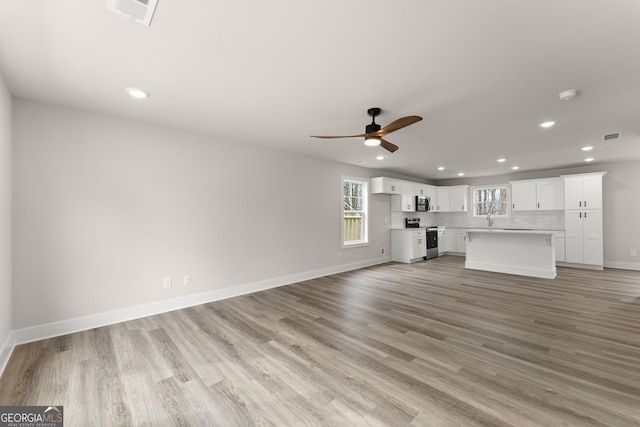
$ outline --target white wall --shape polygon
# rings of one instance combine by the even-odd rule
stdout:
[[[11,134],[12,124],[12,102],[11,97],[1,76],[0,78],[0,372],[8,354],[10,343],[3,345],[9,338],[12,327],[12,226],[11,216],[12,196],[12,157],[11,144],[12,138]]]
[[[640,254],[640,187],[640,162],[630,162],[602,164],[532,172],[516,173],[503,176],[451,180],[438,182],[438,185],[447,185],[468,184],[472,186],[498,184],[513,180],[540,178],[572,174],[605,171],[609,172],[603,177],[603,219],[604,241],[604,260],[605,266],[619,268],[640,269],[640,257],[630,257],[630,249],[636,249]],[[556,212],[552,212],[541,215],[554,216]],[[471,212],[466,219],[471,220]]]
[[[370,247],[340,250],[341,175],[372,177],[381,173],[259,147],[214,140],[206,136],[51,105],[16,99],[14,103],[14,329],[19,329],[306,272],[339,265],[379,259],[380,246],[389,248],[388,216],[388,199],[372,198]],[[173,288],[164,290],[162,284],[164,276],[173,276]],[[191,274],[192,285],[182,286],[182,275]]]

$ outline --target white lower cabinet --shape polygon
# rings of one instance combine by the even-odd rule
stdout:
[[[448,227],[447,227],[445,231],[444,238],[444,252],[455,252],[456,234],[456,228]]]
[[[438,256],[443,255],[446,251],[445,245],[446,231],[446,227],[438,227]]]
[[[421,260],[427,255],[426,240],[426,229],[391,229],[391,250],[392,260],[395,261],[409,263]]]
[[[602,211],[598,209],[592,210],[571,210],[565,211],[565,261],[569,263],[582,264],[601,267],[603,266],[603,234]]]
[[[555,241],[555,252],[556,262],[565,262],[565,232],[561,231],[557,231],[554,233]]]
[[[460,253],[466,253],[466,242],[467,236],[466,229],[464,228],[457,228],[456,231],[455,252]]]

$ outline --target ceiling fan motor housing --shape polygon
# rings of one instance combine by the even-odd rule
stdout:
[[[368,125],[367,124],[365,133],[371,133],[379,131],[381,128],[381,126],[379,124],[373,123]]]

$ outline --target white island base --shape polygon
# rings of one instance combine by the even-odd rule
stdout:
[[[465,268],[527,276],[551,279],[556,278],[555,251],[555,244],[554,233],[549,231],[527,230],[469,229],[467,233]]]

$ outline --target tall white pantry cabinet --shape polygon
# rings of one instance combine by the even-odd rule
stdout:
[[[603,269],[603,236],[602,195],[602,180],[606,172],[593,173],[563,176],[565,187],[565,262],[584,265],[589,267]]]

